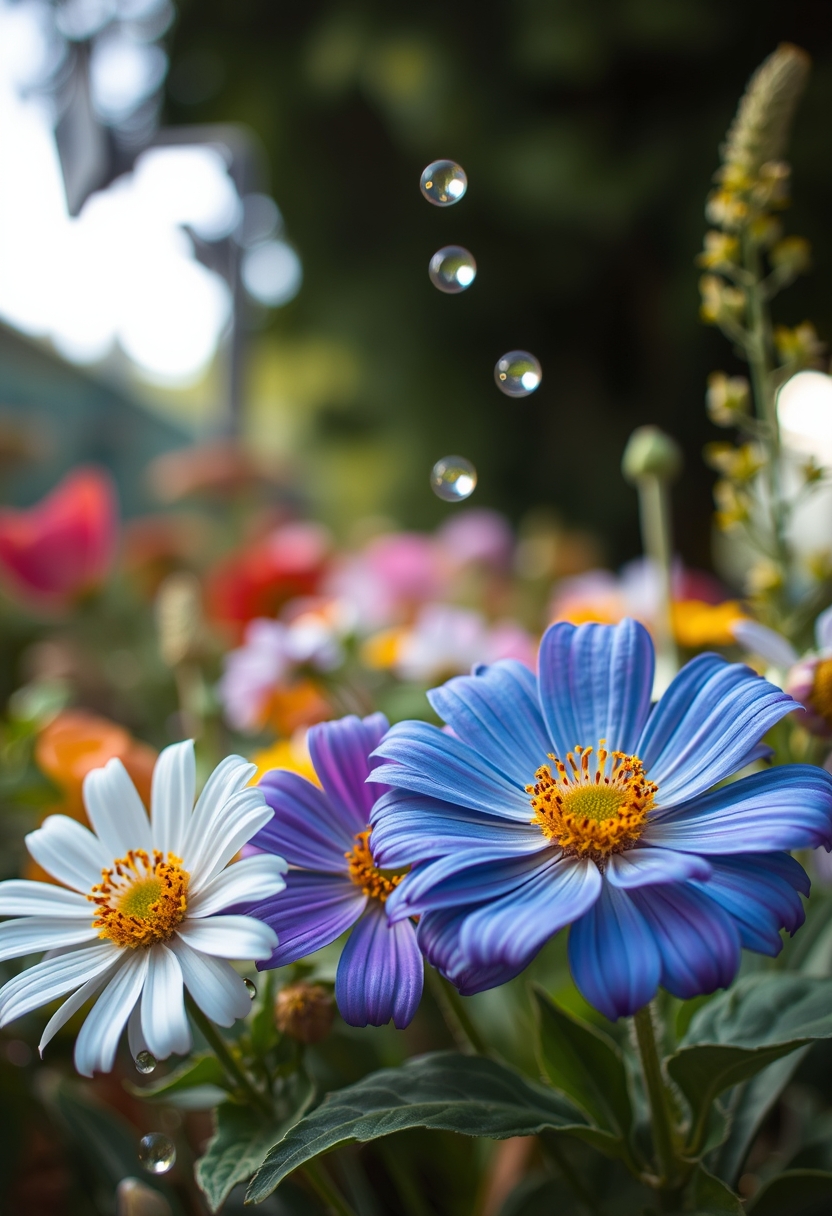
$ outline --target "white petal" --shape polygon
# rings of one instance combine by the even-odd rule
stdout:
[[[103,768],[93,770],[84,778],[83,789],[84,803],[91,823],[111,861],[125,856],[130,850],[143,849],[149,852],[153,848],[150,827],[144,806],[121,760],[112,757]]]
[[[286,861],[278,855],[263,854],[243,859],[229,866],[205,885],[188,903],[188,917],[207,917],[233,904],[262,900],[284,889],[286,884],[282,876],[289,869]]]
[[[210,830],[215,817],[234,794],[245,788],[256,771],[256,766],[244,761],[241,756],[233,755],[224,759],[211,774],[197,802],[189,823],[182,855],[186,869],[193,873],[193,860],[198,854],[206,835]]]
[[[799,656],[787,639],[774,630],[758,622],[746,619],[735,620],[729,629],[738,643],[750,654],[757,654],[775,667],[787,668],[796,662]]]
[[[168,945],[179,960],[185,984],[198,1006],[213,1023],[226,1027],[232,1025],[235,1020],[247,1016],[251,1009],[251,999],[243,980],[228,962],[201,954],[179,939],[173,938]]]
[[[40,916],[34,916],[7,921],[0,925],[0,961],[42,951],[58,946],[72,945],[97,939],[100,931],[93,927],[91,921],[84,922],[71,918]]]
[[[151,810],[152,832],[154,847],[164,853],[171,852],[181,858],[189,821],[193,810],[195,789],[195,770],[194,745],[191,739],[165,748],[159,756],[154,769],[152,783]]]
[[[94,912],[93,905],[83,895],[46,882],[14,879],[0,882],[0,915],[22,916],[45,915],[90,919]]]
[[[141,1027],[141,1003],[137,1003],[130,1015],[127,1025],[128,1045],[132,1056],[135,1061],[140,1052],[149,1051],[149,1047],[143,1035]]]
[[[823,611],[817,618],[815,624],[815,636],[817,648],[820,652],[832,650],[832,606]]]
[[[122,965],[123,959],[120,957],[110,963],[103,973],[91,978],[61,1005],[45,1027],[38,1046],[39,1053],[42,1057],[45,1048],[54,1036],[69,1019],[105,984],[114,976],[118,968]]]
[[[125,962],[119,967],[88,1015],[76,1040],[74,1058],[77,1071],[85,1076],[91,1077],[95,1071],[107,1072],[111,1070],[121,1033],[140,994],[147,974],[149,952],[145,950],[131,950]]]
[[[234,795],[219,814],[191,865],[186,867],[191,875],[191,888],[194,894],[201,890],[265,824],[272,819],[274,811],[266,804],[262,792],[255,788],[249,788]]]
[[[0,991],[0,1027],[56,999],[104,971],[120,956],[121,952],[112,942],[102,942],[93,946],[61,953],[56,957],[44,960],[9,980]]]
[[[177,930],[178,936],[198,951],[221,958],[234,959],[264,959],[270,956],[278,944],[277,935],[271,927],[253,917],[239,915],[213,916],[204,920],[186,919]]]
[[[47,817],[41,827],[25,837],[27,848],[34,860],[54,878],[77,891],[88,893],[92,886],[100,882],[102,869],[111,864],[114,858],[106,853],[97,837],[84,826],[66,816],[55,815]]]
[[[142,1033],[153,1056],[159,1060],[165,1059],[173,1053],[183,1055],[189,1051],[191,1044],[190,1031],[185,1011],[182,972],[176,956],[161,943],[149,951],[149,966],[141,1003],[141,1021]]]

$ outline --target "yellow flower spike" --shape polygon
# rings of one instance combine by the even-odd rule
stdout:
[[[811,247],[809,242],[800,236],[790,236],[781,240],[770,250],[769,259],[773,267],[782,276],[787,275],[791,278],[808,271],[811,267]]]
[[[727,531],[747,521],[750,513],[750,506],[747,496],[739,492],[732,482],[725,480],[719,480],[714,487],[714,498],[718,509],[715,518],[718,527],[723,531]]]
[[[726,477],[741,484],[750,482],[764,465],[766,458],[757,445],[749,443],[739,446],[723,443],[713,443],[706,446],[705,455],[708,464]]]
[[[735,321],[742,317],[746,306],[745,294],[741,290],[727,285],[717,275],[709,274],[701,276],[699,284],[702,297],[700,311],[702,319],[709,323],[718,324],[724,321]]]
[[[825,343],[821,342],[812,323],[807,320],[793,328],[779,326],[775,329],[774,336],[775,345],[783,363],[792,363],[805,364],[810,363],[822,356],[825,349]]]
[[[739,257],[739,242],[737,238],[722,232],[711,230],[705,234],[703,251],[697,258],[697,264],[708,269],[717,269],[730,266],[736,263]]]
[[[714,372],[708,378],[708,387],[706,397],[706,406],[710,420],[718,426],[726,427],[736,425],[737,416],[747,414],[749,410],[750,400],[750,384],[744,376],[727,377],[723,372]]]
[[[738,194],[728,190],[719,190],[712,193],[708,199],[706,206],[706,217],[712,223],[729,231],[736,231],[740,229],[748,218],[749,210],[748,205]]]

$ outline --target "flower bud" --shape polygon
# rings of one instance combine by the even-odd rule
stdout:
[[[701,277],[699,283],[701,295],[700,315],[706,323],[719,324],[726,321],[735,321],[741,318],[745,310],[746,302],[745,293],[739,289],[728,285],[716,275],[709,274]]]
[[[737,238],[712,229],[705,234],[703,252],[697,257],[697,264],[708,269],[717,269],[735,264],[739,257],[739,242]]]
[[[793,328],[780,326],[775,329],[774,338],[775,345],[783,363],[809,364],[820,357],[825,349],[825,344],[819,340],[814,326],[807,320]]]
[[[655,426],[644,426],[636,429],[632,434],[625,449],[622,460],[622,471],[625,478],[632,483],[644,477],[656,477],[666,480],[674,480],[681,471],[683,461],[682,452],[675,440]]]
[[[725,427],[735,425],[738,415],[743,415],[748,412],[750,401],[750,385],[745,377],[727,377],[723,372],[715,372],[709,376],[706,398],[707,412],[712,422],[719,426]]]
[[[771,250],[769,254],[769,259],[773,267],[781,278],[786,277],[790,279],[809,270],[811,265],[811,249],[808,241],[798,236],[791,236],[779,241]]]
[[[332,1026],[335,1013],[334,1003],[331,995],[323,985],[300,981],[283,987],[277,995],[275,1003],[275,1019],[278,1029],[289,1037],[307,1045],[315,1044],[326,1038]]]

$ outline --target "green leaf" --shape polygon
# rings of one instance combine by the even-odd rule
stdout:
[[[606,1035],[561,1009],[539,987],[534,988],[537,1018],[539,1062],[543,1071],[553,1086],[577,1103],[597,1126],[616,1135],[626,1137],[633,1121],[625,1068],[620,1050]]]
[[[424,1127],[498,1139],[535,1134],[547,1128],[570,1132],[613,1154],[619,1150],[616,1139],[588,1125],[582,1113],[569,1100],[527,1080],[514,1070],[485,1058],[443,1051],[413,1059],[400,1068],[384,1069],[329,1095],[324,1103],[294,1126],[271,1151],[249,1186],[247,1201],[256,1203],[266,1198],[286,1176],[312,1158],[351,1140],[364,1142],[409,1128]]]
[[[754,1216],[826,1216],[832,1206],[832,1173],[820,1170],[789,1170],[769,1181],[755,1194],[745,1209]]]
[[[265,971],[257,985],[262,984],[253,1015],[250,1020],[248,1028],[253,1051],[258,1058],[262,1059],[277,1043],[280,1036],[275,1022],[274,1009],[274,971]]]
[[[286,1081],[283,1093],[276,1101],[276,1118],[269,1122],[251,1108],[226,1101],[217,1107],[215,1132],[195,1170],[196,1179],[206,1198],[212,1212],[217,1212],[235,1185],[247,1180],[262,1163],[271,1145],[280,1140],[307,1109],[313,1095],[313,1086],[306,1076],[298,1074]]]
[[[813,1040],[832,1037],[832,981],[788,973],[766,973],[748,977],[711,1001],[696,1013],[678,1049],[667,1061],[668,1073],[690,1103],[693,1116],[691,1152],[701,1153],[710,1105],[722,1091],[748,1080],[768,1065]]]
[[[721,1216],[726,1213],[741,1216],[744,1211],[740,1198],[722,1182],[699,1165],[689,1186],[688,1195],[698,1216]]]
[[[228,1089],[227,1077],[221,1065],[214,1055],[206,1054],[192,1058],[179,1068],[154,1083],[144,1086],[138,1086],[125,1081],[125,1088],[134,1095],[146,1099],[152,1099],[182,1092],[189,1089],[208,1085]]]

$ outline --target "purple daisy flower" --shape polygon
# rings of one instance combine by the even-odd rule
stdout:
[[[314,726],[308,733],[309,752],[322,789],[292,771],[272,770],[258,784],[275,817],[250,842],[259,849],[285,857],[290,866],[281,900],[268,899],[246,910],[276,930],[280,943],[260,970],[289,964],[325,946],[352,927],[339,962],[334,992],[343,1019],[353,1026],[384,1025],[391,1019],[400,1030],[410,1022],[421,1000],[424,968],[414,925],[406,916],[389,924],[384,905],[400,880],[400,875],[381,872],[376,864],[369,820],[374,798],[389,787],[365,784],[374,766],[369,757],[388,729],[387,718],[377,713],[362,720],[355,716]]]
[[[805,918],[800,895],[810,891],[805,871],[785,850],[832,845],[832,777],[821,769],[803,764],[778,767],[719,785],[767,750],[759,741],[772,725],[797,706],[791,697],[744,666],[707,653],[688,663],[652,709],[653,645],[644,627],[627,619],[616,626],[555,624],[541,640],[538,677],[517,662],[502,661],[449,681],[428,696],[452,733],[418,721],[394,725],[374,754],[392,761],[375,772],[394,787],[378,800],[371,817],[375,861],[384,866],[414,867],[386,903],[391,921],[419,914],[418,940],[429,961],[467,995],[502,983],[521,972],[548,938],[570,924],[569,955],[573,977],[586,998],[610,1019],[634,1013],[654,996],[660,984],[683,999],[729,985],[737,971],[742,947],[775,956],[781,947],[780,929],[796,930]]]

